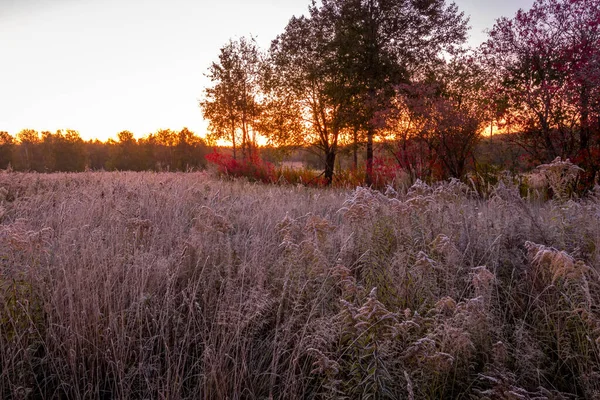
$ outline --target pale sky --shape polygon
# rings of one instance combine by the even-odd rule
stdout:
[[[126,129],[141,137],[162,128],[180,129],[185,126],[203,136],[206,126],[198,106],[204,87],[211,83],[204,75],[212,61],[217,59],[220,48],[231,38],[253,35],[264,50],[293,16],[306,13],[310,0],[266,0],[254,1],[230,0],[0,0],[0,129],[14,134],[25,128],[39,130],[76,129],[84,139],[94,138],[107,139]],[[485,39],[484,29],[491,28],[496,18],[503,16],[512,17],[519,8],[529,8],[534,0],[506,0],[502,1],[456,0],[460,10],[471,16],[471,45],[476,46]]]

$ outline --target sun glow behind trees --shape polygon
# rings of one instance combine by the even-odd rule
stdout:
[[[436,63],[443,63],[442,52],[453,52],[466,38],[466,19],[454,4],[448,5],[443,2],[417,3],[409,1],[345,1],[327,0],[320,4],[312,2],[307,16],[292,18],[284,30],[272,43],[268,52],[260,59],[258,50],[252,48],[253,62],[249,64],[245,38],[222,47],[219,61],[209,69],[213,85],[205,89],[205,100],[200,103],[205,117],[211,121],[209,132],[222,138],[230,135],[235,149],[236,131],[246,136],[243,117],[251,114],[264,135],[281,144],[313,147],[323,155],[325,180],[332,182],[336,158],[342,137],[350,131],[354,133],[355,143],[366,142],[366,184],[371,185],[374,155],[373,142],[386,123],[386,114],[390,113],[390,101],[397,93],[398,86],[417,79]],[[262,93],[263,103],[254,105],[259,93],[248,96],[248,89]],[[243,116],[240,122],[236,121],[239,113]]]
[[[231,37],[253,34],[261,47],[267,48],[271,40],[282,30],[292,15],[299,16],[307,12],[308,0],[282,0],[275,3],[234,0],[211,2],[203,0],[108,0],[104,1],[82,0],[28,0],[0,2],[0,47],[2,51],[2,63],[0,67],[0,129],[15,135],[24,128],[39,130],[77,129],[84,140],[116,138],[117,133],[125,129],[132,131],[138,138],[162,128],[181,129],[185,126],[203,136],[207,126],[197,108],[197,102],[209,80],[202,75],[221,46]],[[529,7],[531,0],[507,0],[497,4],[470,0],[457,0],[459,8],[472,16],[471,46],[477,46],[484,38],[482,30],[491,26],[494,18],[504,15],[513,15],[518,7]]]

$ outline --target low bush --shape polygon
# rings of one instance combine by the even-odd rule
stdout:
[[[271,183],[275,182],[275,170],[274,165],[263,160],[255,153],[240,160],[238,160],[229,155],[214,151],[206,155],[206,160],[211,164],[215,165],[219,174],[224,176],[235,177],[244,177],[252,181],[267,183]]]

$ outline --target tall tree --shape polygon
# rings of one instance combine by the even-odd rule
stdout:
[[[220,50],[219,61],[212,63],[207,74],[214,86],[205,89],[204,98],[200,103],[204,118],[209,121],[209,140],[223,139],[232,142],[234,157],[237,158],[237,143],[241,142],[242,157],[250,156],[252,151],[256,144],[256,128],[260,108],[258,100],[260,59],[260,55],[254,39],[247,39],[243,37],[236,41],[232,40]]]
[[[265,135],[275,144],[294,144],[308,146],[317,150],[323,157],[325,179],[328,183],[332,182],[340,134],[344,126],[343,113],[346,99],[343,94],[345,75],[340,72],[333,40],[335,31],[330,23],[313,3],[309,17],[295,17],[290,20],[283,33],[272,42],[269,54],[269,66],[266,70],[263,85],[266,95],[265,120],[269,124],[265,129]]]
[[[467,30],[467,21],[454,4],[446,5],[444,0],[323,0],[320,11],[335,26],[335,37],[334,41],[337,51],[337,60],[348,81],[346,95],[354,100],[347,103],[355,105],[352,121],[356,129],[365,130],[367,143],[366,150],[366,184],[372,184],[373,148],[373,141],[377,132],[382,126],[381,112],[389,108],[389,103],[395,94],[394,86],[408,81],[421,72],[421,68],[440,58],[443,51],[452,52],[457,45],[464,42]]]

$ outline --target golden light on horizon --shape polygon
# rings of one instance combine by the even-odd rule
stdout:
[[[218,56],[219,48],[231,38],[252,34],[263,49],[281,32],[291,17],[306,13],[310,2],[306,0],[281,0],[276,3],[227,0],[212,2],[201,0],[106,0],[101,2],[88,0],[29,0],[1,3],[0,8],[0,43],[3,59],[0,69],[0,130],[15,135],[23,129],[34,129],[38,131],[77,130],[85,140],[116,138],[117,133],[128,129],[139,139],[162,128],[176,130],[186,127],[203,137],[207,126],[197,105],[204,88],[211,83],[204,75],[209,66]],[[507,0],[502,7],[511,8],[509,14],[498,6],[475,4],[466,0],[457,0],[459,7],[473,16],[470,43],[477,46],[484,38],[483,29],[490,26],[495,17],[510,14],[523,4],[522,0]]]
[[[38,131],[77,130],[85,140],[116,138],[117,133],[127,129],[140,138],[161,129],[181,130],[185,126],[200,136],[205,135],[207,125],[198,106],[203,89],[211,83],[204,75],[209,65],[218,55],[219,48],[233,36],[253,33],[264,48],[283,28],[291,16],[305,13],[308,3],[304,0],[281,0],[277,6],[237,0],[224,0],[218,3],[186,0],[172,0],[167,3],[159,0],[107,0],[100,2],[85,0],[56,0],[40,4],[38,0],[0,5],[0,47],[3,53],[0,77],[2,92],[0,99],[0,130],[15,135],[23,129],[34,129]]]

